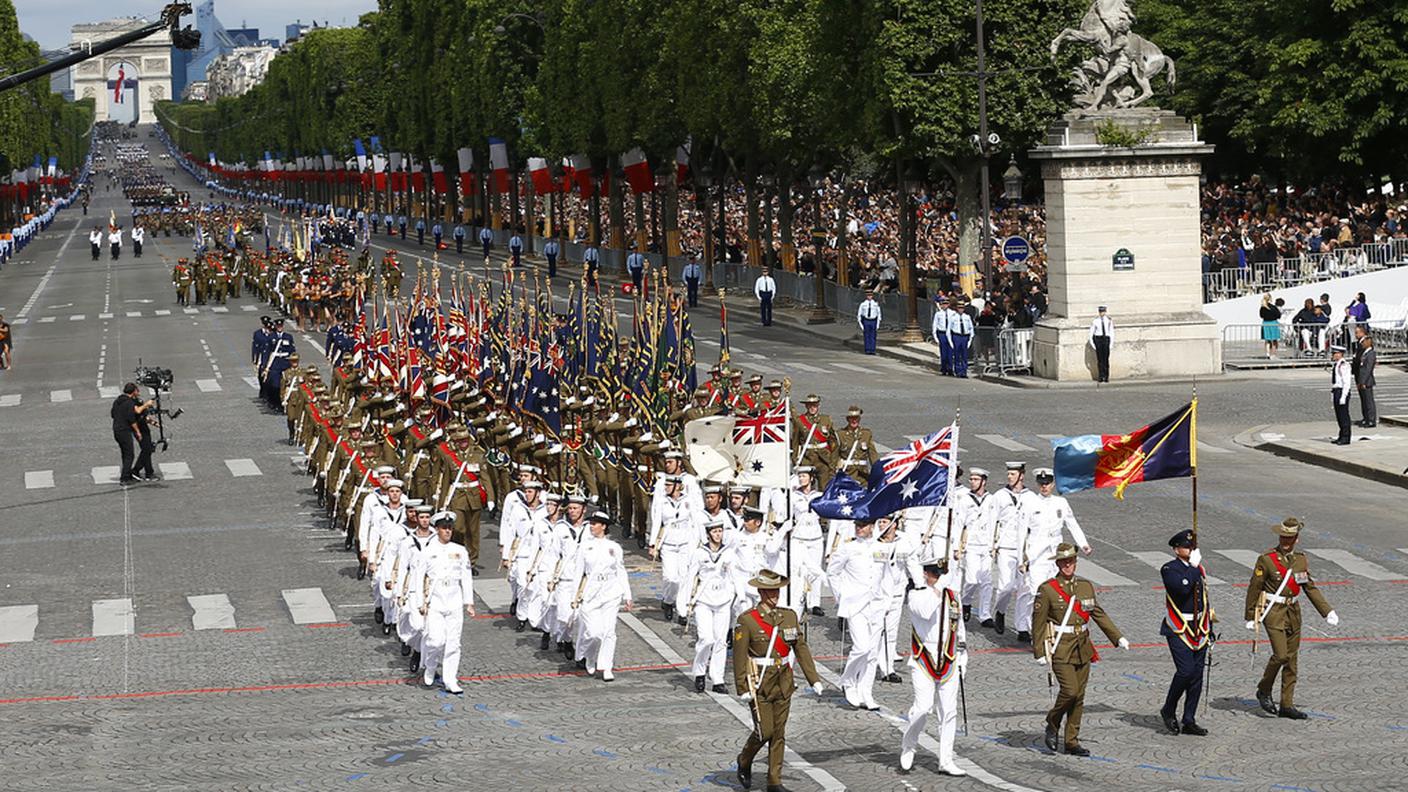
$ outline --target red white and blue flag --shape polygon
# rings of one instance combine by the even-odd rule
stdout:
[[[789,404],[785,401],[751,417],[721,416],[702,418],[688,423],[685,428],[685,447],[692,467],[701,478],[750,486],[784,488],[788,486],[791,472],[790,461],[790,425]]]
[[[947,493],[953,485],[957,470],[958,428],[955,423],[932,433],[882,457],[873,464],[868,477],[869,486],[863,486],[849,475],[839,474],[834,477],[822,497],[813,502],[812,510],[820,516],[832,519],[872,520],[912,507],[941,505]]]

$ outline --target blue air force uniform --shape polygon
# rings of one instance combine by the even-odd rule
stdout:
[[[1195,562],[1200,560],[1192,531],[1186,529],[1170,539],[1170,546],[1175,548],[1186,547],[1194,550],[1188,561],[1175,557],[1160,569],[1166,594],[1165,613],[1159,632],[1166,638],[1176,670],[1160,713],[1166,726],[1172,732],[1198,735],[1207,734],[1196,722],[1196,712],[1202,691],[1205,664],[1211,636],[1213,615],[1207,594],[1206,576],[1201,566]],[[1177,717],[1177,706],[1180,699],[1185,699],[1181,722]]]

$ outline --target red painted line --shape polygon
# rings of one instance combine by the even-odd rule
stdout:
[[[225,628],[222,632],[229,633],[263,632],[266,628],[261,626],[259,627],[231,628]]]
[[[1408,584],[1408,579],[1402,579],[1398,580],[1391,580],[1386,582],[1392,584]]]
[[[95,637],[90,636],[86,637],[53,639],[52,643],[60,644],[87,642],[91,642],[95,640]]]
[[[307,628],[313,629],[322,628],[341,628],[350,627],[352,624],[345,622],[335,622],[331,623],[318,623],[303,625]]]
[[[162,632],[160,633],[145,633],[139,634],[139,637],[144,638],[158,638],[179,637],[184,634],[180,632]]]

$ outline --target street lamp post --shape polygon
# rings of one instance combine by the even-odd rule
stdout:
[[[825,277],[822,255],[824,236],[824,229],[821,223],[821,211],[820,192],[825,183],[825,173],[820,166],[815,166],[808,172],[808,179],[812,189],[814,224],[812,231],[815,253],[813,276],[814,280],[814,304],[807,318],[807,324],[832,323],[835,317],[826,306],[824,289]]]

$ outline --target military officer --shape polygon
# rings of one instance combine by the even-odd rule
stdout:
[[[191,287],[193,279],[188,260],[180,257],[173,268],[172,279],[172,284],[176,291],[176,297],[178,305],[185,306],[189,305]]]
[[[789,584],[787,578],[769,569],[763,569],[747,583],[758,591],[758,605],[739,616],[733,634],[733,663],[736,688],[745,702],[751,705],[754,727],[737,759],[737,778],[745,790],[752,787],[752,761],[764,744],[768,746],[767,790],[781,792],[786,729],[792,695],[796,688],[794,666],[799,664],[814,693],[820,697],[824,689],[795,612],[778,606],[779,590]]]
[[[993,571],[993,553],[996,529],[996,499],[986,490],[989,473],[986,469],[976,467],[969,470],[969,488],[957,495],[957,499],[964,502],[958,513],[964,515],[959,544],[959,556],[962,561],[963,581],[962,585],[963,619],[966,624],[976,601],[979,622],[990,624],[992,619]]]
[[[620,545],[606,536],[611,521],[607,514],[598,511],[589,519],[590,537],[584,540],[578,550],[577,578],[572,589],[576,591],[571,606],[576,613],[575,653],[579,667],[593,675],[600,669],[603,682],[614,682],[614,652],[616,644],[616,627],[620,611],[630,612],[634,605],[624,562],[624,554]]]
[[[1208,599],[1205,575],[1195,533],[1184,529],[1168,540],[1176,556],[1160,569],[1166,596],[1166,614],[1160,626],[1160,634],[1166,637],[1175,666],[1175,673],[1160,713],[1162,721],[1172,734],[1206,735],[1208,731],[1196,723],[1196,713],[1202,690],[1203,674],[1215,616]],[[1185,700],[1181,724],[1177,717],[1177,708],[1180,698]]]
[[[916,749],[928,716],[932,711],[939,723],[940,769],[947,775],[962,776],[967,774],[954,762],[953,747],[957,721],[959,687],[968,662],[965,628],[959,617],[958,587],[962,585],[962,575],[955,566],[939,559],[924,562],[922,569],[924,584],[909,593],[908,600],[912,626],[909,662],[914,695],[901,745],[900,768],[908,772],[913,766]]]
[[[1089,631],[1089,622],[1094,621],[1112,642],[1127,651],[1130,644],[1096,601],[1095,588],[1090,581],[1075,576],[1078,551],[1074,544],[1060,543],[1053,558],[1058,570],[1057,576],[1047,581],[1041,586],[1036,598],[1033,617],[1034,630],[1033,653],[1038,664],[1046,665],[1059,684],[1059,693],[1046,718],[1044,741],[1048,750],[1056,751],[1058,734],[1064,719],[1065,723],[1065,753],[1077,756],[1089,756],[1089,750],[1081,746],[1078,739],[1086,689],[1091,664],[1100,660]]]
[[[883,628],[889,597],[881,588],[881,580],[888,559],[886,547],[882,547],[874,535],[876,524],[871,519],[856,520],[855,538],[843,544],[830,558],[827,569],[828,582],[836,596],[838,618],[845,619],[852,641],[842,677],[842,689],[848,702],[854,707],[872,710],[880,709],[873,697],[873,687],[884,641]]]
[[[449,443],[441,443],[437,449],[440,455],[437,461],[436,504],[455,515],[455,540],[467,546],[472,566],[477,568],[480,549],[480,524],[483,511],[494,509],[495,495],[491,479],[481,474],[486,463],[482,451],[474,444],[468,430],[462,429],[452,434]]]
[[[730,617],[736,590],[732,561],[732,553],[724,538],[725,526],[722,518],[712,518],[706,524],[706,539],[691,550],[686,567],[685,579],[687,591],[680,605],[685,618],[694,622],[697,636],[695,654],[692,667],[696,692],[704,693],[707,677],[714,693],[724,693],[725,655]]]
[[[422,646],[424,672],[422,682],[427,687],[433,686],[438,671],[445,690],[454,695],[462,694],[457,675],[461,649],[464,615],[475,616],[472,573],[467,549],[452,541],[454,518],[449,512],[441,512],[431,518],[436,530],[436,538],[418,557],[418,563],[411,571],[412,594],[407,599],[425,616]]]
[[[1023,550],[1026,540],[1024,509],[1036,496],[1025,487],[1025,462],[1009,460],[1006,464],[1007,486],[995,494],[997,515],[996,542],[994,557],[994,593],[995,621],[983,621],[980,626],[993,628],[997,634],[1005,633],[1007,610],[1016,603],[1022,580]]]
[[[1277,546],[1258,557],[1254,567],[1245,602],[1246,627],[1253,631],[1264,625],[1272,652],[1256,691],[1257,701],[1265,712],[1289,719],[1307,719],[1307,715],[1294,707],[1294,695],[1297,679],[1297,663],[1302,621],[1299,598],[1303,591],[1319,614],[1332,626],[1338,626],[1339,618],[1313,581],[1305,555],[1294,548],[1304,524],[1299,518],[1289,517],[1273,529],[1279,537]],[[1278,671],[1281,675],[1281,694],[1279,707],[1270,699]]]
[[[879,458],[870,429],[860,425],[863,410],[858,406],[852,405],[848,410],[846,416],[846,425],[836,432],[837,440],[837,459],[841,460],[836,466],[836,473],[845,473],[862,484],[868,484],[868,476],[873,464]]]
[[[831,418],[818,412],[821,398],[815,394],[808,394],[802,401],[803,409],[794,418],[792,437],[794,466],[809,466],[815,468],[817,489],[821,490],[825,488],[834,472],[836,461],[836,433]]]

